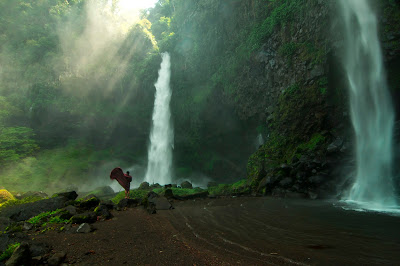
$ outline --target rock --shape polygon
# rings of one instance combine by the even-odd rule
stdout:
[[[92,194],[86,196],[81,200],[77,206],[85,210],[89,210],[94,208],[98,206],[100,202],[100,199],[96,196]]]
[[[289,177],[288,177],[286,178],[285,178],[279,182],[279,185],[284,188],[288,188],[293,184],[293,180]]]
[[[113,216],[106,205],[100,204],[95,210],[95,212],[97,216],[101,216],[106,219],[109,219],[113,217]]]
[[[212,181],[207,183],[207,188],[214,187],[218,185],[216,182]]]
[[[69,219],[73,216],[77,214],[77,211],[75,206],[69,205],[68,206],[60,210],[59,215],[61,219],[65,219],[65,220]]]
[[[30,252],[32,257],[43,256],[48,253],[50,252],[50,248],[47,244],[43,243],[32,243],[29,248]]]
[[[161,188],[162,186],[160,184],[156,183],[151,185],[150,184],[150,189]]]
[[[78,195],[75,191],[71,191],[69,192],[63,192],[54,194],[52,197],[64,197],[68,199],[69,200],[75,200],[78,196]]]
[[[170,203],[167,199],[168,198],[162,197],[158,197],[156,198],[148,199],[148,202],[154,204],[157,211],[158,210],[168,210],[173,209],[172,205]]]
[[[172,189],[166,189],[164,193],[164,196],[167,198],[173,198],[174,197]]]
[[[333,153],[338,152],[341,148],[343,144],[343,141],[339,136],[336,140],[329,145],[328,144],[327,151],[329,153]]]
[[[318,175],[314,175],[316,176],[312,176],[308,178],[309,183],[316,185],[319,185],[324,182],[325,178],[324,176]]]
[[[0,215],[0,231],[4,231],[6,227],[10,225],[11,221],[10,219],[6,217],[1,217]]]
[[[21,243],[21,245],[15,249],[15,250],[12,255],[7,261],[5,264],[6,266],[10,266],[29,265],[30,263],[31,257],[29,249],[29,245],[26,243]]]
[[[315,193],[311,191],[308,192],[308,197],[313,200],[317,199],[318,198],[318,194]]]
[[[43,199],[48,197],[49,196],[45,193],[41,191],[37,191],[31,192],[33,191],[29,191],[25,193],[24,193],[20,196],[17,198],[22,199],[29,197],[36,197],[43,198]]]
[[[32,229],[33,228],[33,224],[26,222],[24,222],[23,227],[24,230],[28,231]]]
[[[321,65],[316,65],[311,71],[309,75],[309,76],[308,80],[312,80],[323,75],[324,75],[325,72],[323,66]]]
[[[156,214],[156,206],[153,202],[149,202],[147,205],[146,210],[147,210],[149,214]]]
[[[260,181],[257,191],[258,192],[262,191],[262,189],[266,188],[266,192],[267,192],[271,191],[276,184],[278,179],[276,176],[267,176]]]
[[[86,213],[77,214],[71,217],[71,223],[79,224],[84,223],[91,223],[96,222],[97,218],[97,216],[95,212],[84,212]]]
[[[144,190],[148,190],[150,187],[148,182],[142,182],[139,187],[139,189]]]
[[[117,207],[121,209],[124,208],[131,208],[136,207],[140,204],[139,200],[135,199],[129,199],[123,198],[125,199],[121,199],[117,205]]]
[[[289,198],[298,199],[306,198],[306,195],[304,193],[296,192],[288,191],[287,193],[286,191],[285,198]]]
[[[65,259],[66,257],[66,253],[64,252],[57,252],[48,259],[48,265],[53,266],[57,266],[61,264]]]
[[[156,193],[152,191],[150,191],[147,195],[148,200],[150,203],[151,199],[159,197],[160,196]]]
[[[187,181],[185,181],[181,183],[181,187],[185,189],[192,189],[193,188],[191,183]]]
[[[90,224],[86,223],[82,223],[81,226],[80,224],[76,231],[76,233],[91,233],[89,232],[93,231],[93,229]]]
[[[9,235],[6,233],[2,233],[4,234],[0,234],[0,254],[4,252],[7,248],[10,240]]]
[[[110,200],[106,200],[108,201],[103,201],[99,204],[102,205],[103,205],[109,209],[107,210],[111,210],[115,209],[116,205]]]
[[[9,218],[14,221],[24,221],[39,214],[44,212],[53,211],[63,208],[65,204],[69,199],[72,195],[67,195],[67,197],[63,196],[57,196],[52,198],[40,200],[35,202],[27,203],[10,207],[4,210],[0,214],[0,216]],[[75,192],[73,193],[77,196]]]

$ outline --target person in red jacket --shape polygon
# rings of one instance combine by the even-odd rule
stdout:
[[[132,178],[129,174],[129,171],[125,172],[127,173],[125,175],[120,167],[117,167],[112,170],[110,174],[110,179],[113,180],[117,180],[118,183],[124,188],[125,192],[125,198],[129,198],[130,184],[131,180],[132,182]]]

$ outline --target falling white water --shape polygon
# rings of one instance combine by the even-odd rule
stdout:
[[[158,79],[155,85],[156,91],[152,121],[153,123],[150,136],[150,146],[148,152],[148,160],[147,171],[145,177],[145,181],[152,183],[167,184],[171,183],[172,146],[173,144],[173,131],[171,123],[170,101],[171,97],[170,82],[170,57],[168,53],[162,53],[162,61]]]
[[[339,0],[340,10],[343,16],[345,29],[345,52],[343,60],[349,84],[351,117],[356,136],[356,153],[357,169],[355,182],[352,187],[347,200],[358,203],[364,208],[375,210],[393,208],[397,206],[392,179],[392,143],[394,119],[394,113],[391,100],[386,83],[380,44],[378,39],[377,20],[367,0]]]

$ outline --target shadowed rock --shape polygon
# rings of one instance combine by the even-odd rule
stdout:
[[[8,266],[31,265],[30,264],[31,256],[29,248],[29,246],[27,243],[23,243],[18,247],[16,248],[12,255],[7,261],[5,265]]]

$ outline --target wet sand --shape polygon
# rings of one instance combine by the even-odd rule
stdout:
[[[81,265],[85,264],[108,265],[230,265],[234,264],[249,265],[397,265],[400,260],[400,218],[374,213],[348,211],[332,206],[331,202],[303,200],[293,200],[270,198],[242,198],[210,199],[180,202],[174,202],[175,210],[159,211],[154,215],[148,215],[141,207],[121,212],[115,212],[115,218],[109,221],[95,223],[96,232],[86,234],[69,234],[50,231],[42,235],[35,236],[35,242],[45,242],[54,247],[53,252],[63,251],[67,253],[66,263]]]

